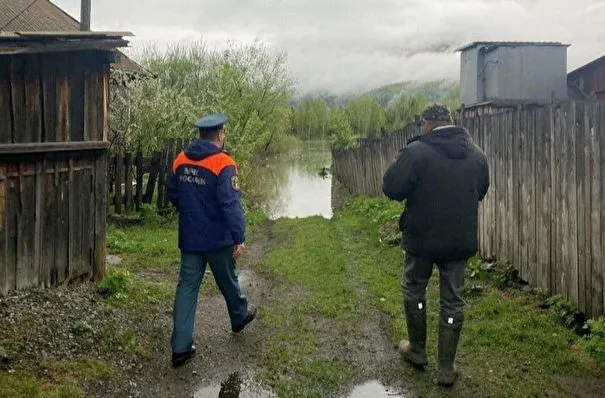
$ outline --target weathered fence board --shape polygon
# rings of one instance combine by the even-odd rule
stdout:
[[[594,221],[594,227],[599,229],[601,242],[596,241],[597,248],[600,247],[600,253],[596,255],[601,261],[597,264],[593,264],[593,277],[597,281],[593,280],[593,290],[597,292],[593,297],[593,302],[601,309],[601,313],[605,313],[605,284],[599,284],[598,280],[605,280],[605,186],[602,184],[605,179],[605,106],[595,107],[593,109],[593,117],[594,125],[591,132],[598,143],[593,149],[599,148],[600,171],[600,175],[598,179],[593,177],[593,182],[600,182],[598,190],[600,195],[596,200],[595,215],[600,214],[600,222]],[[602,304],[597,304],[598,298],[599,293],[602,297]],[[595,235],[593,239],[598,237]]]
[[[168,140],[162,149],[153,153],[150,157],[145,157],[142,152],[118,154],[113,156],[110,161],[111,166],[109,173],[107,191],[114,197],[110,201],[114,206],[114,213],[119,214],[131,212],[140,209],[143,204],[151,204],[155,199],[158,209],[165,209],[170,205],[167,196],[167,179],[172,170],[172,164],[178,153],[190,143],[191,139]],[[137,183],[136,188],[133,192],[133,182]],[[377,169],[375,175],[381,171]],[[144,176],[148,177],[146,181]]]
[[[133,203],[132,174],[133,170],[132,159],[132,153],[128,153],[124,155],[125,169],[125,195],[126,211],[129,212],[133,211]]]
[[[513,264],[524,280],[550,294],[560,294],[592,317],[605,313],[605,146],[605,104],[571,104],[518,110],[497,114],[480,116],[462,121],[478,146],[482,148],[489,160],[491,188],[480,207],[479,222],[480,251],[483,257]],[[372,196],[382,196],[381,184],[384,171],[395,158],[405,142],[417,132],[416,127],[409,127],[374,140],[364,140],[359,148],[333,151],[335,177],[353,193]]]
[[[143,161],[143,155],[140,150],[136,155],[135,161],[136,173],[136,185],[135,208],[138,212],[141,208],[143,197],[143,180],[144,176]]]

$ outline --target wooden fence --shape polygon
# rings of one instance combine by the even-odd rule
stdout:
[[[519,109],[515,111],[466,119],[462,123],[470,132],[476,144],[483,149],[490,163],[491,188],[480,208],[479,220],[480,250],[483,257],[513,264],[524,280],[550,294],[561,294],[589,316],[599,316],[605,313],[604,275],[605,269],[605,104],[570,104],[530,109]],[[382,175],[413,130],[409,129],[385,137],[380,141],[367,143],[360,148],[344,151],[333,151],[335,175],[351,192],[368,195],[382,195],[381,189]]]
[[[403,129],[383,136],[379,139],[368,139],[362,140],[359,147],[347,150],[332,149],[334,176],[352,193],[369,196],[382,196],[382,176],[390,164],[397,156],[399,152],[406,144],[408,140],[419,133],[419,128],[411,125]]]
[[[160,210],[167,208],[169,204],[167,193],[167,179],[170,173],[174,159],[190,140],[172,140],[167,142],[162,150],[154,152],[151,156],[143,156],[142,152],[118,154],[111,157],[109,167],[108,189],[109,193],[109,206],[113,205],[114,214],[125,214],[140,210],[141,205],[155,203]]]

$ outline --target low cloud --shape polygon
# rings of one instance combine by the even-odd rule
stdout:
[[[187,39],[204,39],[209,45],[221,47],[230,39],[248,42],[258,38],[273,48],[287,52],[290,69],[297,79],[299,91],[328,90],[341,95],[403,80],[457,79],[459,75],[459,55],[453,50],[463,44],[477,40],[561,41],[572,45],[568,51],[568,66],[570,70],[602,55],[605,47],[605,5],[602,0],[315,0],[179,0],[104,0],[93,3],[93,28],[107,30],[130,30],[137,36],[131,40],[134,50],[150,42],[162,47],[174,42]],[[54,0],[57,4],[75,16],[79,15],[79,0]]]

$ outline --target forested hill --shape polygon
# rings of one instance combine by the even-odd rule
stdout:
[[[385,108],[402,96],[413,97],[418,95],[422,95],[432,102],[446,101],[451,94],[458,91],[459,85],[458,81],[446,80],[438,80],[440,81],[420,82],[400,82],[380,87],[370,91],[365,94],[375,99],[378,104]]]
[[[294,112],[292,120],[292,130],[295,134],[304,139],[329,137],[335,146],[344,148],[356,145],[358,138],[378,135],[385,131],[392,131],[400,129],[412,122],[431,102],[440,102],[446,104],[453,112],[459,107],[459,84],[454,81],[433,81],[431,82],[402,82],[381,87],[359,95],[351,96],[336,96],[325,93],[313,93],[293,101]]]
[[[447,101],[452,95],[452,93],[458,93],[459,83],[453,80],[437,80],[426,82],[408,81],[395,83],[376,88],[364,93],[356,94],[335,95],[325,91],[318,91],[306,94],[294,100],[294,105],[312,99],[321,99],[329,106],[340,106],[348,104],[352,100],[359,97],[369,96],[374,99],[381,107],[386,108],[400,97],[414,97],[421,95],[431,102]]]

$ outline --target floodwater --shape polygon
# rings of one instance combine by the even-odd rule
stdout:
[[[348,398],[404,398],[404,396],[387,388],[377,381],[372,381],[356,387]]]
[[[278,396],[274,393],[265,389],[253,380],[249,375],[236,372],[229,376],[226,380],[219,384],[210,385],[203,388],[194,394],[192,398],[273,398]],[[404,396],[390,390],[377,381],[371,381],[361,385],[357,386],[347,398],[404,398]]]
[[[332,178],[329,172],[331,164],[331,155],[329,143],[324,141],[307,141],[287,154],[265,159],[256,165],[253,178],[254,186],[261,191],[262,201],[262,207],[270,219],[287,218],[298,218],[314,216],[321,216],[328,219],[332,217],[332,207],[331,198]]]
[[[239,372],[235,372],[229,376],[226,380],[221,383],[204,387],[193,395],[193,398],[270,398],[277,397],[277,395],[263,388],[247,375],[245,375]]]

